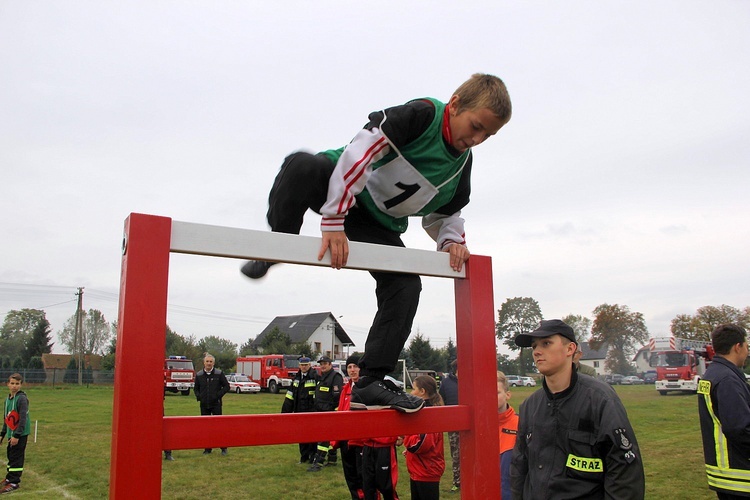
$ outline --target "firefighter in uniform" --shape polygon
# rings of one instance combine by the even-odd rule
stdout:
[[[323,356],[318,360],[321,370],[321,377],[316,387],[315,394],[315,411],[319,412],[334,411],[338,405],[342,389],[344,384],[342,375],[332,367],[332,360],[327,356]],[[324,441],[317,444],[317,451],[312,465],[308,468],[308,472],[315,472],[320,471],[327,454],[328,458],[328,465],[335,465],[337,461],[337,451],[330,446],[330,441]]]
[[[578,375],[572,358],[578,345],[572,328],[560,320],[543,321],[535,331],[517,336],[514,343],[521,347],[532,347],[535,364],[544,377],[542,389],[535,392],[520,405],[518,432],[511,462],[511,477],[512,497],[516,500],[588,499],[621,499],[636,500],[644,498],[645,482],[643,465],[638,444],[622,403],[609,385],[591,377]]]
[[[299,362],[300,370],[296,375],[290,388],[287,390],[281,412],[283,413],[314,412],[314,407],[315,389],[318,378],[316,370],[311,370],[311,359],[308,357],[300,357]],[[299,443],[300,459],[299,464],[309,463],[308,462],[312,463],[315,455],[317,443]]]
[[[750,388],[741,369],[748,355],[748,343],[745,329],[738,325],[728,324],[717,327],[711,334],[711,340],[716,355],[698,384],[698,403],[704,454],[709,488],[716,491],[718,499],[750,498]]]

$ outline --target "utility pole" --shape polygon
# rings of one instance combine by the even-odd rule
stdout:
[[[74,344],[77,356],[78,360],[78,382],[79,386],[82,385],[83,373],[82,367],[83,349],[83,331],[82,324],[83,314],[82,307],[83,287],[79,287],[77,295],[78,299],[76,313],[75,336]]]

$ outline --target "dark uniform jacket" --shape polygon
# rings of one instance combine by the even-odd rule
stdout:
[[[579,377],[574,369],[570,387],[561,393],[552,394],[543,382],[543,389],[535,392],[521,404],[518,432],[511,464],[511,481],[514,500],[619,499],[635,500],[644,498],[645,483],[642,459],[637,442],[623,405],[612,388],[607,384],[590,377]]]
[[[303,378],[301,369],[296,375],[291,386],[287,390],[284,402],[282,406],[282,413],[309,412],[314,411],[315,391],[318,379],[318,374],[312,367]]]
[[[709,366],[699,383],[698,396],[699,412],[704,454],[709,487],[714,490],[740,496],[750,496],[750,418],[750,391],[743,372],[732,363],[724,358],[717,356]]]
[[[221,406],[222,402],[222,397],[231,389],[226,377],[220,369],[214,368],[209,375],[204,370],[200,370],[196,375],[194,390],[197,399],[203,407]]]
[[[341,392],[343,388],[343,376],[337,371],[333,369],[321,376],[315,391],[315,411],[334,411],[338,405]]]
[[[452,373],[443,379],[439,389],[439,393],[443,399],[445,405],[458,405],[458,380],[455,374]]]

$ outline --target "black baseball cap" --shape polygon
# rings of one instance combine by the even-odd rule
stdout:
[[[327,356],[322,356],[318,361],[318,363],[324,363],[322,362],[330,363],[332,362],[331,358]]]
[[[530,347],[534,338],[543,338],[558,334],[577,344],[574,331],[569,325],[558,319],[551,320],[542,320],[538,328],[530,333],[522,333],[515,337],[515,344],[520,347]]]

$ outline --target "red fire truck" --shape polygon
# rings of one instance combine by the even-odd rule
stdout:
[[[698,388],[698,382],[713,358],[714,352],[710,342],[690,340],[672,337],[657,337],[650,340],[649,344],[650,352],[649,365],[656,370],[655,388],[661,395],[665,395],[669,391],[678,391],[695,393]]]
[[[237,373],[243,374],[249,377],[251,380],[260,384],[261,388],[266,389],[273,394],[278,393],[281,388],[286,388],[290,386],[299,369],[298,355],[291,355],[274,354],[270,355],[256,355],[237,358]]]
[[[196,373],[194,369],[193,362],[185,356],[168,356],[164,362],[164,387],[165,391],[174,392],[180,392],[184,395],[190,395],[190,389],[194,387]]]

